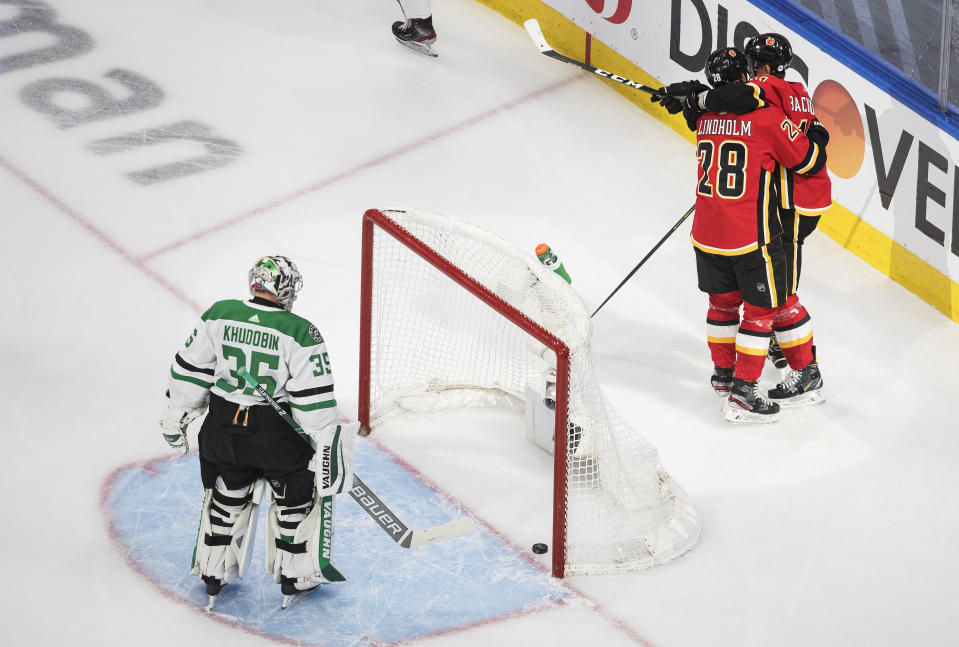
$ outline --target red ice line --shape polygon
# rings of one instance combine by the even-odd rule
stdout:
[[[96,239],[118,254],[126,261],[145,274],[176,298],[190,306],[197,312],[201,312],[202,308],[184,293],[146,265],[144,261],[137,258],[129,251],[109,236],[35,180],[14,166],[0,155],[0,166],[46,201],[56,208],[59,212],[72,220]]]
[[[146,263],[162,254],[223,230],[238,223],[264,214],[278,207],[352,177],[361,172],[384,164],[408,153],[467,129],[492,117],[555,91],[577,80],[577,76],[570,76],[424,137],[287,195],[270,201],[209,228],[203,229],[185,238],[138,257],[112,238],[38,182],[0,156],[0,166],[50,204],[138,270],[145,274],[173,296],[190,307],[196,312],[202,312],[203,308],[149,267]]]
[[[282,197],[270,201],[218,224],[198,231],[191,235],[166,245],[144,255],[140,260],[146,261],[254,217],[261,215],[278,207],[348,179],[363,171],[382,165],[406,154],[465,130],[501,113],[557,90],[576,80],[576,76],[571,76],[484,112],[407,144]]]
[[[147,262],[162,254],[223,230],[233,225],[268,212],[280,206],[349,178],[365,170],[379,166],[408,153],[467,129],[492,117],[566,86],[579,77],[571,76],[405,145],[285,196],[275,199],[214,226],[199,231],[185,238],[138,257],[112,238],[38,182],[0,156],[0,166],[100,242],[157,283],[166,291],[199,313],[203,308],[148,266]],[[591,602],[595,612],[638,644],[647,647],[652,647],[650,643],[581,592],[564,582],[566,587],[582,598]],[[107,503],[115,478],[132,463],[116,469],[105,481],[100,491],[100,505],[106,519],[109,534],[116,545],[121,544],[117,531],[109,515]],[[440,633],[449,634],[545,610],[552,607],[546,605]],[[215,615],[203,613],[209,617],[255,635],[285,644],[299,644],[258,630],[221,619]],[[380,446],[380,448],[437,492],[443,492],[421,473],[399,457]],[[147,580],[148,575],[131,557],[120,551],[129,566]],[[518,553],[525,556],[525,552],[485,522],[485,527],[503,541],[515,547]],[[167,598],[182,603],[191,608],[195,607],[159,586],[159,591]],[[148,473],[152,471],[152,461],[142,466]],[[542,566],[527,556],[538,568]],[[377,644],[368,637],[369,645]]]
[[[247,626],[228,618],[206,612],[204,608],[188,601],[162,586],[132,557],[132,552],[123,549],[124,544],[110,511],[110,496],[117,478],[128,469],[138,467],[151,476],[159,475],[157,464],[181,458],[178,454],[173,455],[167,454],[143,463],[132,462],[116,467],[100,486],[99,505],[113,543],[128,566],[145,580],[157,584],[153,588],[167,598],[208,618],[242,631],[278,643],[288,645],[305,645],[301,642],[285,638]],[[407,471],[428,487],[483,526],[487,531],[512,548],[535,568],[548,575],[550,569],[536,561],[521,548],[467,507],[454,499],[415,467],[374,439],[370,438],[378,448],[403,469]],[[554,604],[542,603],[529,608],[417,637],[398,643],[389,643],[395,647],[412,645],[441,636],[454,635],[465,631],[543,612],[565,605],[567,601],[563,599]],[[641,647],[656,647],[566,580],[560,584],[580,599],[590,603],[594,612]],[[370,636],[362,636],[362,647],[385,647],[382,643]]]

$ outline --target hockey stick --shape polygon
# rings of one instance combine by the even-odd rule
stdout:
[[[599,311],[619,290],[640,268],[680,225],[692,214],[695,208],[694,204],[648,253],[629,273],[622,281],[596,309],[590,317],[594,317]]]
[[[565,56],[557,52],[548,44],[536,19],[525,20],[524,26],[534,43],[543,54],[555,59],[591,72],[599,76],[633,88],[642,91],[655,95],[661,95],[658,90],[636,82],[626,78]]]
[[[472,531],[475,527],[474,521],[467,516],[441,525],[420,530],[410,530],[354,472],[353,476],[354,486],[348,493],[378,525],[403,548],[414,548],[457,537]],[[272,398],[258,381],[244,369],[240,368],[238,373],[276,412],[286,422],[307,442],[311,441],[310,437],[282,407]]]

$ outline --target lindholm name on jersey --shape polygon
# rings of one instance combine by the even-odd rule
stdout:
[[[747,119],[740,119],[730,117],[726,118],[712,118],[700,119],[697,125],[697,135],[720,135],[743,136],[748,137],[752,135],[752,121]]]

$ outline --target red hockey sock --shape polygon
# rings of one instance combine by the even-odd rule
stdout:
[[[740,307],[743,302],[740,291],[718,294],[709,294],[709,306],[707,314],[707,342],[713,363],[722,368],[732,368],[736,359],[736,350],[735,346],[737,330],[740,322]]]
[[[760,377],[766,357],[773,326],[773,319],[778,309],[761,307],[746,303],[744,307],[743,319],[738,330],[735,342],[736,356],[735,377],[750,381],[756,381]]]
[[[776,313],[773,323],[773,328],[778,342],[791,368],[795,370],[801,369],[808,365],[813,359],[812,347],[813,343],[813,331],[810,317],[804,306],[800,303],[797,293],[788,297],[786,302]]]

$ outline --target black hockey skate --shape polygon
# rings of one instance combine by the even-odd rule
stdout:
[[[769,348],[767,354],[767,359],[780,371],[787,371],[789,367],[788,362],[774,334],[770,338]]]
[[[803,369],[791,371],[783,382],[778,384],[775,388],[768,391],[768,397],[773,401],[778,403],[784,408],[817,404],[824,401],[823,382],[819,369],[814,345],[813,350],[813,360]]]
[[[717,395],[721,397],[728,397],[733,383],[734,367],[724,368],[714,365],[714,371],[710,381],[712,387]]]
[[[404,22],[398,21],[393,23],[392,31],[398,42],[403,45],[429,56],[436,57],[436,53],[432,51],[432,47],[436,40],[436,34],[432,24],[432,16],[424,18],[413,18]]]
[[[727,421],[739,423],[764,423],[775,422],[778,418],[780,408],[779,404],[770,401],[760,392],[757,381],[748,381],[741,378],[734,378],[729,395],[723,406],[723,416]]]

